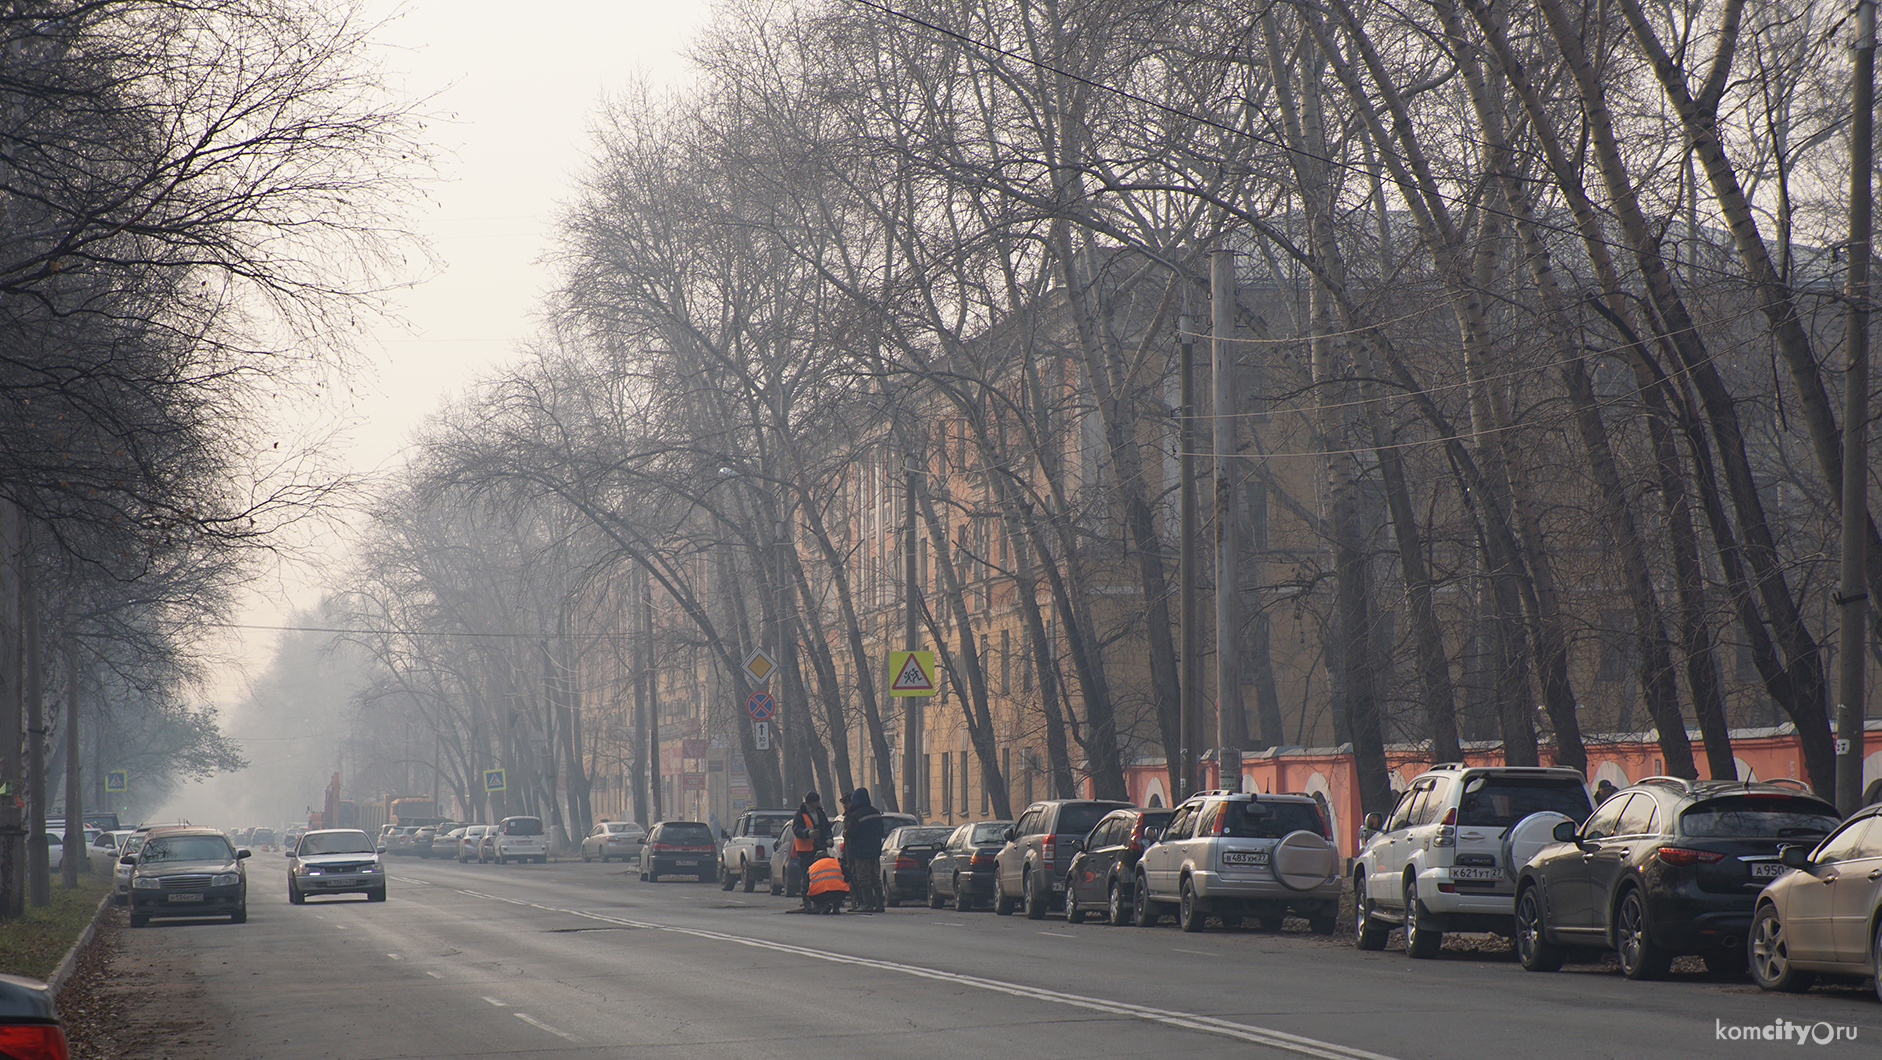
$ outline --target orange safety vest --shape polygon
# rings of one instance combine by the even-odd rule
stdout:
[[[810,868],[808,894],[813,897],[827,892],[838,891],[847,893],[849,889],[843,877],[841,866],[835,859],[826,857],[813,863]]]
[[[792,848],[794,853],[802,853],[807,852],[815,848],[814,839],[798,835],[795,828],[792,831]],[[816,820],[807,813],[799,813],[795,821],[802,822],[805,828],[814,832],[816,828]]]

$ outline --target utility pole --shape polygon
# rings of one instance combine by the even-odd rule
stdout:
[[[1851,188],[1846,286],[1847,314],[1840,583],[1836,601],[1840,612],[1837,730],[1836,803],[1846,815],[1860,806],[1864,750],[1865,680],[1865,642],[1869,601],[1866,586],[1867,478],[1866,423],[1869,413],[1868,353],[1869,277],[1872,248],[1873,87],[1876,18],[1875,0],[1856,0],[1855,14],[1851,141]]]
[[[646,688],[644,712],[646,731],[645,752],[647,756],[648,818],[643,824],[648,827],[662,819],[661,769],[658,712],[658,674],[653,665],[654,614],[652,604],[651,577],[643,570],[640,589],[640,603],[642,634],[641,674]]]
[[[1195,479],[1196,415],[1193,320],[1186,308],[1180,318],[1180,403],[1178,421],[1180,543],[1179,548],[1179,616],[1181,667],[1179,683],[1180,747],[1181,760],[1176,775],[1179,788],[1175,801],[1180,802],[1196,790],[1197,750],[1202,735],[1199,730],[1202,674],[1196,574],[1198,522],[1198,499]]]
[[[1211,286],[1216,572],[1216,663],[1218,787],[1239,791],[1241,780],[1239,737],[1242,707],[1240,636],[1242,621],[1240,590],[1237,501],[1232,464],[1235,456],[1237,379],[1232,342],[1235,320],[1234,308],[1236,284],[1234,250],[1218,249],[1211,254]]]
[[[66,753],[66,799],[65,854],[62,860],[62,887],[73,888],[78,886],[78,875],[81,870],[90,871],[84,842],[82,785],[81,775],[80,681],[78,671],[78,641],[68,614],[62,632],[66,687],[65,705]]]
[[[920,596],[919,591],[916,544],[917,520],[916,489],[917,457],[912,451],[905,455],[904,522],[903,536],[904,568],[904,649],[911,651],[919,649],[917,611]],[[904,714],[904,741],[901,791],[903,811],[920,817],[917,782],[921,760],[924,700],[920,697],[901,697]]]
[[[16,504],[0,501],[0,659],[4,659],[4,673],[0,675],[0,919],[17,919],[25,913],[26,834],[20,797],[23,793],[23,629],[23,587],[20,580],[24,563],[22,540],[23,513]]]
[[[40,602],[33,571],[31,523],[22,526],[21,588],[23,647],[25,670],[24,706],[27,753],[28,844],[27,848],[28,900],[35,908],[50,905],[49,847],[46,841],[46,784],[47,748],[45,714],[44,661],[41,641]]]
[[[798,734],[791,727],[796,711],[795,703],[787,711],[785,689],[790,686],[793,692],[806,690],[796,666],[794,630],[787,612],[795,600],[787,581],[786,549],[788,544],[788,527],[783,498],[779,493],[772,493],[776,515],[774,549],[778,594],[774,645],[778,653],[779,687],[775,717],[780,739],[780,771],[786,791],[786,802],[808,790],[808,782],[794,774],[800,756],[795,749]],[[807,694],[804,703],[807,717]]]

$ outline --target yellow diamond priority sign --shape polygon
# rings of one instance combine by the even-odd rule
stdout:
[[[762,687],[777,667],[776,661],[762,648],[754,648],[744,661],[743,669],[754,684]]]
[[[892,651],[889,655],[889,688],[891,697],[932,696],[937,692],[935,652],[926,650],[911,651]]]

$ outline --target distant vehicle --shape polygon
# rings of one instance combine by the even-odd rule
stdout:
[[[7,1056],[13,1056],[62,1060],[68,1056],[68,1047],[52,993],[47,984],[33,979],[12,975],[0,975],[0,1044],[4,1044]]]
[[[208,828],[167,828],[154,831],[135,856],[130,882],[130,927],[144,928],[153,917],[192,917],[228,915],[232,923],[246,923],[246,878],[242,863],[251,853],[246,849],[237,850],[223,832]]]
[[[750,894],[760,880],[768,880],[771,873],[771,855],[780,842],[788,846],[788,838],[783,838],[794,814],[792,810],[753,810],[741,815],[724,837],[726,841],[719,852],[719,871],[722,888],[727,891],[742,882],[744,891]]]
[[[1128,923],[1131,912],[1136,867],[1144,851],[1157,841],[1175,811],[1171,808],[1136,808],[1114,811],[1103,818],[1086,837],[1081,851],[1073,858],[1066,875],[1066,912],[1068,923],[1079,923],[1090,914],[1119,927]]]
[[[899,906],[902,901],[926,897],[928,868],[930,862],[955,829],[943,826],[905,826],[893,829],[886,835],[880,860],[881,878],[885,905],[892,907]]]
[[[1207,917],[1216,917],[1226,929],[1236,928],[1247,917],[1257,917],[1266,930],[1279,930],[1288,912],[1305,919],[1316,934],[1335,932],[1343,885],[1339,853],[1318,802],[1309,795],[1294,793],[1261,794],[1219,789],[1195,794],[1179,806],[1156,840],[1141,855],[1133,883],[1133,920],[1140,926],[1153,926],[1161,909],[1174,904],[1179,927],[1186,932],[1202,931]]]
[[[409,854],[430,859],[432,847],[437,835],[436,827],[427,825],[418,827],[414,832],[410,843]]]
[[[459,836],[455,854],[457,861],[462,864],[472,859],[481,858],[481,841],[492,826],[483,824],[474,824],[465,827]]]
[[[706,824],[692,821],[667,821],[655,825],[648,834],[640,856],[640,880],[656,883],[662,874],[696,876],[700,882],[711,882],[715,875],[714,863],[717,841]]]
[[[441,833],[434,836],[426,857],[457,857],[459,852],[462,839],[468,828],[461,826]]]
[[[635,822],[606,821],[596,824],[582,841],[581,856],[585,862],[597,856],[604,864],[614,857],[625,861],[631,856],[637,856],[645,838],[644,830]]]
[[[978,904],[993,900],[997,855],[1006,844],[1005,833],[1013,825],[1012,821],[999,820],[966,823],[959,826],[952,832],[929,862],[927,895],[930,908],[941,909],[950,900],[958,912],[968,912]]]
[[[275,849],[277,841],[273,830],[265,827],[256,827],[250,840],[252,845],[271,851]]]
[[[919,825],[918,819],[910,814],[882,810],[880,814],[884,836],[899,827]],[[840,817],[833,816],[831,821],[832,829],[831,855],[841,862],[844,858],[845,843],[844,834],[844,823]]]
[[[304,904],[308,896],[354,893],[364,893],[370,902],[385,902],[387,891],[386,875],[374,842],[364,831],[352,829],[310,831],[305,834],[288,860],[288,896],[291,904]]]
[[[513,816],[502,819],[497,826],[493,843],[495,859],[500,866],[512,860],[547,862],[547,839],[540,818],[532,816]]]

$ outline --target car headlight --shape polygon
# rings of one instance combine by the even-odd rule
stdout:
[[[240,875],[236,873],[216,874],[211,880],[211,886],[233,886],[238,884],[241,879]]]
[[[379,872],[379,866],[375,864],[368,864],[360,867],[358,871],[364,873]]]
[[[323,870],[317,867],[302,867],[301,874],[307,876],[317,876],[323,874]]]
[[[156,889],[160,888],[160,881],[154,877],[134,877],[131,884],[134,889]]]

